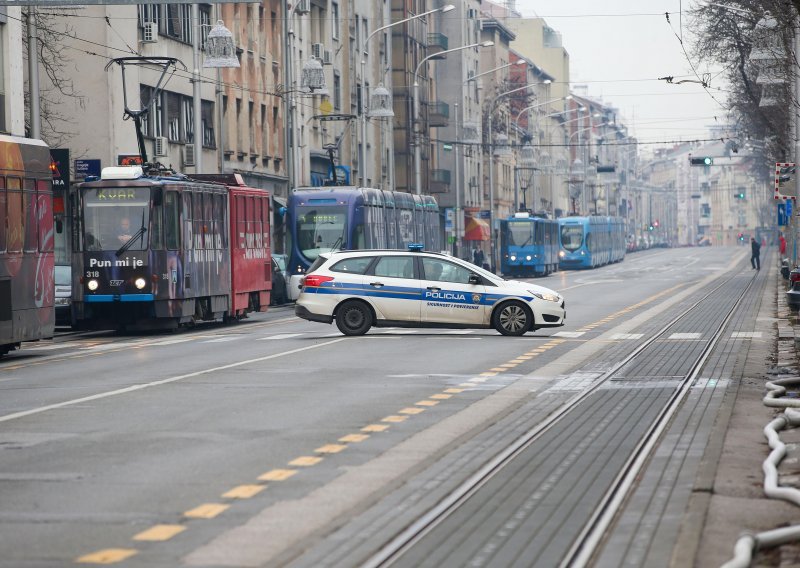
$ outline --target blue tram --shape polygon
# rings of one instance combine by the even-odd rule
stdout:
[[[525,212],[517,213],[512,217],[500,221],[500,239],[501,271],[504,276],[517,277],[545,276],[558,270],[560,245],[559,240],[559,221],[538,217],[534,217]]]
[[[559,264],[561,269],[574,268],[592,268],[623,260],[626,252],[625,234],[626,234],[624,218],[601,216],[589,216],[587,217],[567,217],[559,219],[560,243],[561,247]]]
[[[434,197],[368,188],[345,186],[295,188],[289,196],[287,207],[287,252],[289,256],[287,269],[290,276],[289,295],[292,300],[298,296],[300,280],[319,254],[335,250],[392,249],[406,249],[409,243],[421,243],[429,250],[441,250],[439,207]]]

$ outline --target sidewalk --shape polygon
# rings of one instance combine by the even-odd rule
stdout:
[[[778,269],[770,263],[766,293],[762,299],[755,328],[762,333],[763,341],[752,341],[744,360],[740,381],[726,396],[727,413],[723,410],[717,420],[717,428],[722,431],[722,448],[708,450],[703,459],[708,461],[708,471],[714,471],[710,484],[697,483],[688,513],[703,516],[702,529],[697,539],[694,565],[698,567],[719,566],[733,557],[735,543],[742,534],[752,534],[800,523],[800,507],[783,501],[767,498],[764,494],[762,464],[770,451],[763,428],[782,411],[765,406],[762,401],[766,391],[765,383],[771,380],[798,375],[798,353],[800,349],[800,325],[790,313],[785,298],[785,282],[780,276]],[[779,484],[800,488],[800,429],[781,431],[781,438],[788,446],[788,454],[779,467]],[[800,543],[755,553],[753,566],[777,567],[800,566]],[[685,566],[680,551],[675,551],[672,566]],[[790,397],[800,394],[789,392]]]

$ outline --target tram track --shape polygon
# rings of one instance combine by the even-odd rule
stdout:
[[[606,371],[588,388],[571,398],[541,422],[503,449],[471,476],[372,555],[362,566],[369,568],[388,566],[396,563],[416,545],[480,492],[492,479],[499,475],[523,453],[558,425],[569,418],[591,397],[606,386],[620,371],[633,363],[657,342],[664,340],[669,332],[686,320],[698,309],[736,279],[738,275],[733,275],[716,286],[671,320],[649,338],[633,349],[629,354]],[[633,449],[562,560],[559,566],[586,566],[602,541],[605,534],[635,483],[636,477],[647,462],[661,435],[686,396],[702,368],[722,336],[723,332],[755,281],[755,274],[731,302],[713,330],[712,334],[678,382],[670,396]]]

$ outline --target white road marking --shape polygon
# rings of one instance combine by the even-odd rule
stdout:
[[[258,338],[257,341],[273,340],[277,340],[286,339],[302,335],[302,333],[285,333],[283,334],[279,334]],[[340,335],[342,334],[337,334]]]
[[[642,338],[644,334],[634,334],[622,333],[612,334],[611,339],[614,340],[633,340]]]
[[[762,332],[733,332],[730,338],[745,339],[753,339],[762,337]]]
[[[200,343],[217,343],[234,341],[235,340],[240,339],[240,336],[229,336],[225,337],[221,337],[214,339],[203,341]]]
[[[388,330],[382,330],[375,333],[379,334],[414,334],[418,333],[418,330],[400,329],[392,329]]]
[[[668,339],[675,340],[701,339],[702,333],[674,333],[668,337]]]
[[[181,375],[175,376],[160,380],[131,386],[124,388],[70,400],[10,414],[0,417],[0,423],[41,413],[52,410],[103,399],[152,387],[159,386],[206,374],[238,367],[245,365],[283,357],[344,341],[344,338],[307,346],[262,357],[251,359]]]
[[[457,335],[463,335],[470,334],[474,333],[474,330],[451,330],[453,331],[449,331],[445,332],[446,334]]]
[[[562,331],[552,334],[552,336],[556,337],[577,338],[585,334],[585,332],[579,332]]]

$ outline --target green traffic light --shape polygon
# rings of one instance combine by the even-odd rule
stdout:
[[[712,165],[713,163],[713,159],[710,157],[705,157],[703,161],[704,164],[707,165]]]

